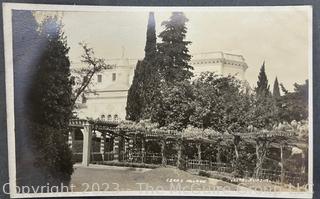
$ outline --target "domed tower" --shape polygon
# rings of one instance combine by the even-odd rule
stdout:
[[[197,54],[193,55],[192,59],[190,62],[190,66],[191,64],[194,68],[194,75],[196,76],[200,75],[200,73],[209,71],[210,72],[216,72],[216,73],[224,76],[228,76],[229,75],[234,76],[241,80],[245,80],[245,73],[248,67],[242,55],[238,55],[234,54],[226,53],[220,51],[218,52],[213,52]]]

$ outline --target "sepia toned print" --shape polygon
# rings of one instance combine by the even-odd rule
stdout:
[[[10,182],[3,187],[13,197],[36,197],[130,195],[238,196],[308,198],[312,197],[312,140],[312,83],[311,8],[307,6],[265,7],[117,7],[14,4],[6,3],[4,7],[4,19],[9,145]]]

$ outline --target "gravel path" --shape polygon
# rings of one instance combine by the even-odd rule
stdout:
[[[243,188],[239,189],[238,186],[219,180],[193,175],[187,172],[171,167],[153,169],[149,169],[121,167],[98,165],[91,165],[88,167],[83,167],[80,165],[75,165],[75,171],[72,177],[71,184],[73,187],[73,191],[130,191],[157,192],[162,190],[171,191],[198,191],[205,190],[203,191],[225,190],[243,190]]]

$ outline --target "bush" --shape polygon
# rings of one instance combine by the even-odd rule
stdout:
[[[210,177],[212,175],[210,173],[202,170],[200,170],[198,174],[200,176],[206,177]]]

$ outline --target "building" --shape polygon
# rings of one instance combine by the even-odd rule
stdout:
[[[95,119],[100,118],[108,120],[124,120],[126,115],[126,108],[128,91],[132,82],[135,68],[137,60],[130,60],[123,57],[117,60],[112,60],[116,66],[112,69],[109,69],[100,74],[97,74],[92,80],[94,84],[93,88],[94,92],[86,96],[79,107],[77,114],[79,118],[90,118]],[[245,81],[245,73],[248,67],[242,55],[238,55],[221,52],[212,52],[210,53],[202,53],[193,55],[190,65],[194,66],[194,75],[197,76],[201,73],[206,71],[215,72],[218,74],[225,76],[230,75],[234,76],[241,80]]]

